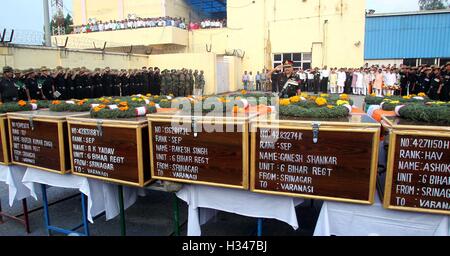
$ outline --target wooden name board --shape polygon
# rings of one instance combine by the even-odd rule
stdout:
[[[8,125],[7,116],[7,114],[0,115],[0,164],[5,165],[9,165],[11,160],[9,146],[9,142]]]
[[[145,117],[140,118],[116,120],[107,120],[93,119],[86,117],[68,118],[69,139],[72,168],[73,174],[120,184],[143,187],[151,182],[148,123]]]
[[[290,118],[292,120],[273,120],[266,123],[252,123],[251,190],[255,192],[288,196],[366,204],[374,204],[374,199],[377,168],[380,125],[366,115],[356,115],[342,120],[307,121]]]
[[[412,127],[406,128],[398,123],[398,118],[384,118],[394,126],[391,126],[385,193],[384,206],[389,209],[444,214],[450,215],[450,127],[435,127],[435,130],[423,129],[424,125],[418,125],[413,129]]]
[[[67,125],[66,116],[80,115],[80,113],[61,113],[51,112],[47,110],[38,110],[40,111],[21,112],[8,114],[9,124],[10,147],[12,158],[12,163],[20,165],[57,173],[62,174],[70,172],[70,168],[68,144]]]
[[[213,118],[214,121],[205,117],[196,117],[193,123],[190,117],[174,116],[173,118],[180,118],[182,125],[178,126],[172,122],[172,117],[163,115],[149,115],[151,161],[152,178],[161,180],[221,187],[243,189],[248,189],[248,174],[249,170],[248,161],[248,144],[249,140],[248,117],[238,118]],[[213,125],[217,129],[208,131],[209,125]]]

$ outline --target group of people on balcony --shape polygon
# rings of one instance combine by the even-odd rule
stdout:
[[[141,18],[135,17],[123,20],[111,20],[106,22],[102,21],[98,21],[95,19],[90,19],[88,23],[80,26],[74,26],[73,29],[72,34],[90,33],[96,32],[113,31],[123,30],[144,28],[161,27],[176,27],[182,29],[186,29],[193,30],[200,29],[221,28],[226,26],[226,20],[210,19],[206,19],[199,22],[193,22],[187,23],[185,19],[180,17],[176,18],[165,16],[167,17],[145,18]]]

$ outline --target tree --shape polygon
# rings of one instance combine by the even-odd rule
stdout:
[[[71,15],[69,14],[68,13],[65,19],[65,30],[66,34],[68,34],[72,33],[73,29],[73,27],[71,25],[75,24],[73,23],[73,19]]]
[[[446,8],[450,7],[448,4],[448,0],[419,0],[419,4],[420,10],[431,10],[446,9]]]

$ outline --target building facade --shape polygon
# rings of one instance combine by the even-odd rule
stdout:
[[[450,60],[450,10],[443,10],[441,11],[426,11],[405,13],[379,14],[368,15],[366,19],[365,48],[365,59],[368,64],[404,64],[412,66],[425,64],[430,65],[443,65]]]
[[[203,58],[197,60],[180,58],[175,55],[186,56],[216,55],[218,64],[210,72],[220,73],[207,82],[213,87],[210,92],[214,92],[223,87],[220,83],[229,83],[230,90],[240,87],[240,74],[246,70],[255,73],[265,68],[272,68],[287,59],[293,60],[296,68],[333,67],[361,67],[364,63],[365,0],[206,0],[73,0],[74,25],[81,25],[93,20],[111,21],[127,19],[129,17],[158,17],[162,16],[181,17],[188,21],[198,21],[205,18],[227,17],[227,27],[218,29],[183,30],[175,27],[137,29],[66,35],[53,37],[53,45],[61,46],[68,37],[67,48],[89,49],[100,48],[106,44],[106,51],[130,52],[149,55],[150,64],[159,65],[152,59],[164,60],[165,65],[170,65],[170,60],[177,61],[172,65],[203,67],[200,62]],[[220,82],[218,77],[228,77],[230,79]],[[227,63],[231,64],[223,71]],[[229,71],[229,75],[220,74]]]

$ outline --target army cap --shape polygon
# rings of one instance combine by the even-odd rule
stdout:
[[[447,62],[445,65],[445,67],[450,66],[450,62]]]
[[[49,70],[46,66],[42,66],[40,69],[40,73],[41,72],[49,71]]]
[[[9,66],[5,66],[4,68],[3,66],[3,73],[13,72],[13,68]]]
[[[15,69],[14,72],[14,74],[20,74],[23,72],[21,70],[17,69]]]

